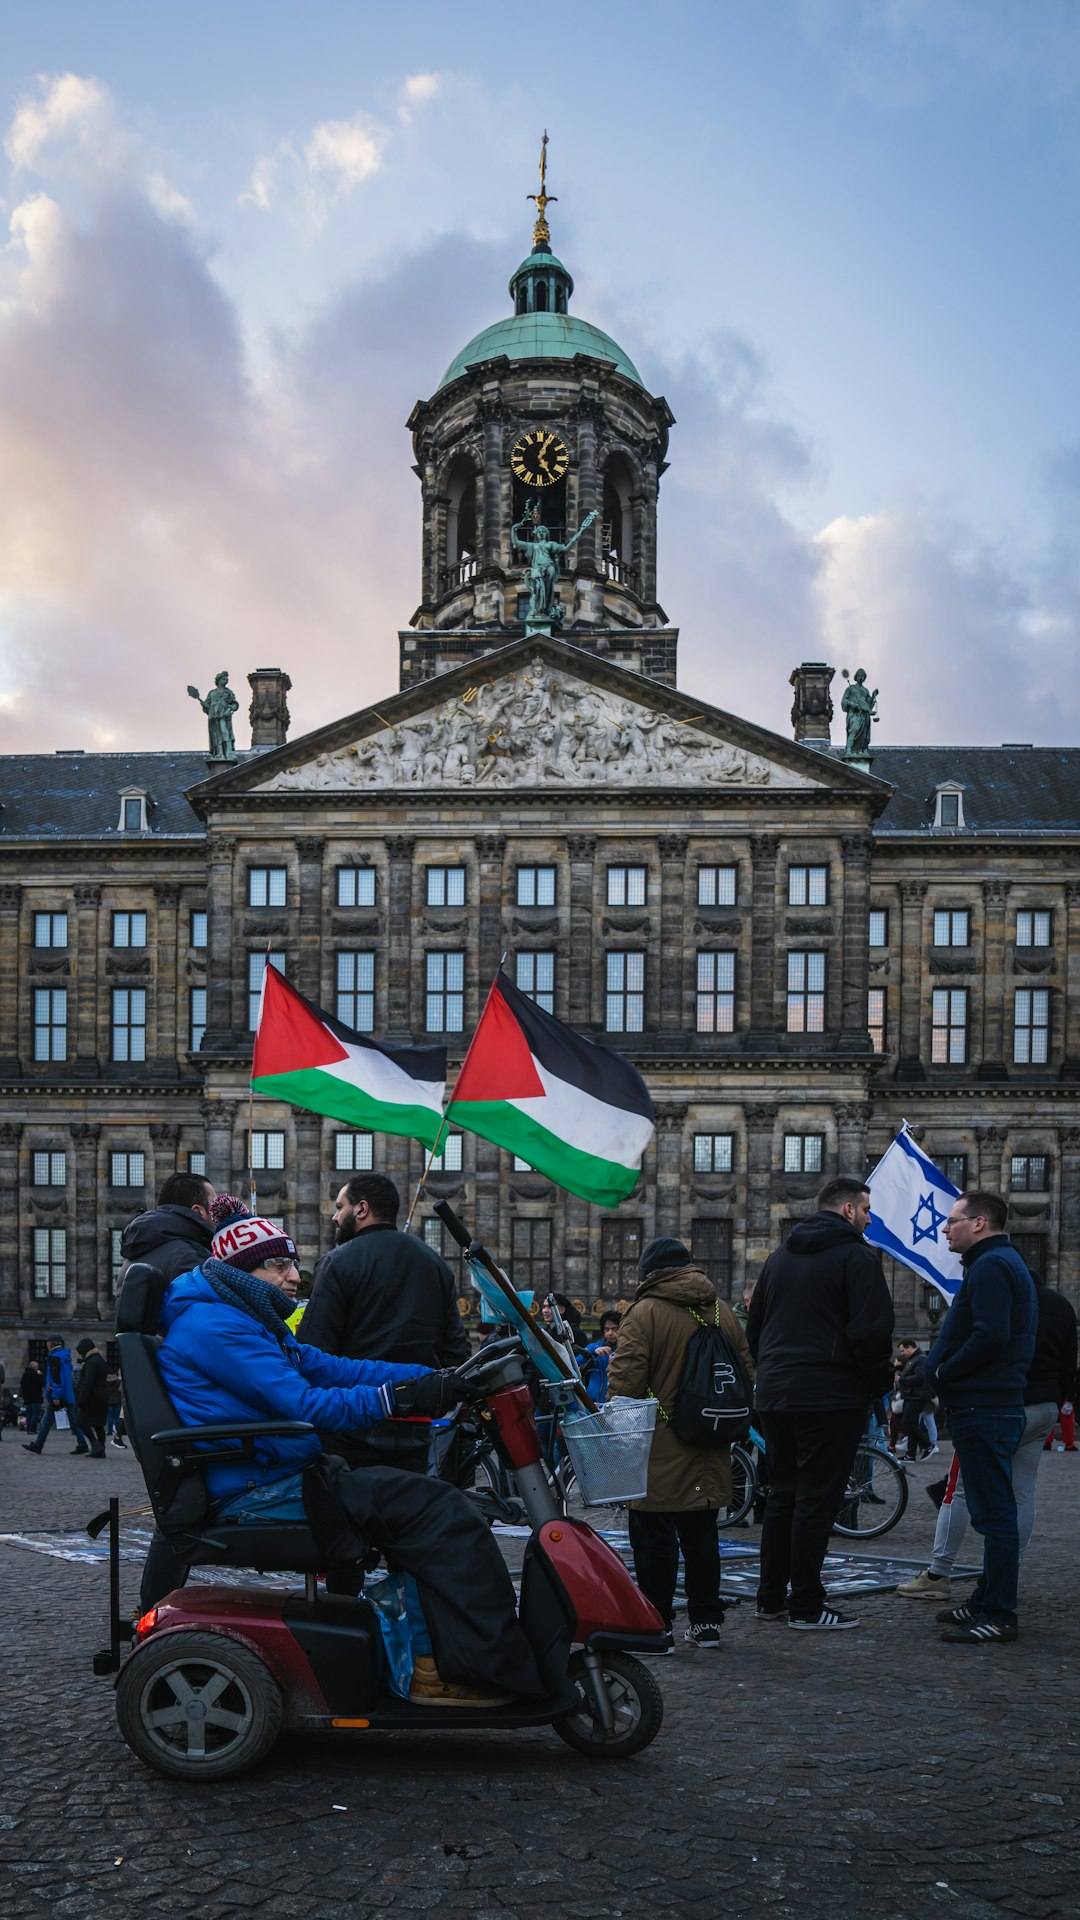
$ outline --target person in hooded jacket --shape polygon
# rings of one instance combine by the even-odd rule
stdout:
[[[33,1442],[23,1444],[26,1451],[40,1456],[60,1410],[66,1413],[70,1430],[76,1441],[72,1454],[89,1454],[89,1448],[76,1420],[72,1357],[70,1351],[59,1338],[48,1338],[44,1390],[44,1410]]]
[[[105,1426],[107,1415],[107,1364],[105,1358],[91,1337],[86,1336],[77,1343],[76,1350],[83,1360],[76,1397],[76,1416],[79,1426],[90,1440],[89,1457],[105,1458]]]
[[[754,1364],[742,1330],[730,1308],[717,1299],[715,1288],[680,1241],[665,1237],[649,1242],[638,1263],[639,1286],[618,1327],[618,1342],[608,1362],[607,1398],[653,1396],[659,1404],[649,1459],[646,1496],[628,1507],[628,1520],[637,1584],[662,1616],[667,1632],[667,1652],[674,1653],[672,1615],[680,1546],[683,1554],[688,1618],[685,1640],[701,1649],[717,1649],[722,1621],[718,1513],[731,1504],[730,1449],[726,1446],[700,1448],[687,1445],[670,1429],[670,1413],[682,1381],[689,1345],[702,1322],[718,1325],[752,1377]]]
[[[862,1238],[870,1217],[870,1192],[858,1178],[840,1175],[828,1180],[817,1195],[817,1212],[799,1225],[765,1263],[750,1305],[746,1336],[757,1363],[756,1415],[766,1444],[769,1490],[762,1529],[757,1618],[803,1630],[834,1630],[858,1626],[858,1620],[826,1606],[821,1571],[831,1528],[841,1505],[872,1399],[891,1385],[894,1310],[880,1262]]]

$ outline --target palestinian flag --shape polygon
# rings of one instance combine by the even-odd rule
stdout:
[[[639,1177],[642,1155],[654,1132],[654,1109],[645,1083],[630,1062],[578,1035],[526,998],[502,972],[498,973],[451,1096],[446,1119],[510,1151],[568,1191],[600,1205],[614,1206],[632,1191]]]
[[[352,1031],[300,995],[272,965],[266,968],[250,1078],[254,1092],[339,1120],[349,1127],[411,1137],[433,1147],[441,1127],[446,1065],[446,1049],[393,1047]]]

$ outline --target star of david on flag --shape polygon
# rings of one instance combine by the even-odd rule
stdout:
[[[909,1267],[935,1286],[950,1304],[963,1275],[960,1257],[949,1252],[943,1227],[958,1190],[918,1148],[906,1123],[867,1178],[871,1199],[872,1216],[865,1234],[866,1241]]]

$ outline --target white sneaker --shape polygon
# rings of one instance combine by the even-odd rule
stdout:
[[[822,1630],[831,1631],[857,1628],[860,1624],[859,1617],[847,1616],[828,1608],[823,1608],[818,1618],[807,1620],[789,1617],[788,1626],[794,1630],[811,1631]]]

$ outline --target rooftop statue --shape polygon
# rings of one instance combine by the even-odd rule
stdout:
[[[842,696],[841,706],[847,717],[847,735],[843,758],[849,761],[866,761],[870,756],[871,723],[878,723],[879,717],[875,710],[879,690],[869,691],[866,686],[866,670],[858,668],[852,679],[847,670],[843,669],[843,678],[849,682]]]
[[[560,566],[557,556],[570,551],[598,516],[595,510],[587,515],[570,539],[562,543],[553,541],[549,531],[541,521],[538,503],[529,502],[521,519],[511,529],[511,545],[529,555],[524,581],[529,590],[530,598],[525,624],[530,630],[558,632],[562,625],[563,609],[556,595]],[[521,529],[531,523],[532,539],[521,538]]]
[[[188,695],[197,700],[208,718],[209,728],[209,760],[211,764],[233,764],[237,759],[232,721],[232,715],[238,710],[239,702],[228,685],[228,672],[223,670],[216,675],[214,686],[203,700],[196,687],[188,685]]]

